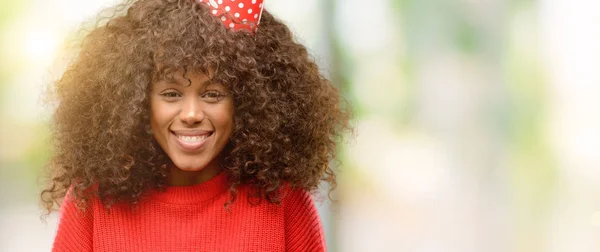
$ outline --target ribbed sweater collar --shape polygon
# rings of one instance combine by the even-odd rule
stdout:
[[[216,176],[200,184],[189,186],[168,186],[164,192],[155,192],[152,194],[152,198],[166,203],[185,204],[195,204],[204,202],[213,198],[223,193],[228,189],[227,176],[227,172],[221,172]]]

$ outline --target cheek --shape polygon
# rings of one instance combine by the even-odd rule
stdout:
[[[152,129],[155,131],[159,130],[159,128],[163,127],[168,126],[169,122],[171,122],[173,115],[172,115],[174,110],[167,104],[163,102],[159,101],[155,99],[151,99],[150,110],[150,121]]]
[[[217,127],[222,131],[228,132],[230,134],[233,129],[234,120],[233,119],[234,114],[233,105],[229,103],[227,104],[223,104],[223,106],[220,106],[211,111],[212,117],[215,124],[215,127]]]
[[[226,115],[224,112],[224,116],[223,120],[228,122],[227,123],[227,124],[231,132],[233,130],[234,126],[234,111],[233,104],[231,104],[228,109]]]

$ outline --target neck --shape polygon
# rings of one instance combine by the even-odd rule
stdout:
[[[209,180],[214,177],[220,173],[222,169],[219,161],[215,160],[206,166],[197,171],[186,171],[182,170],[173,164],[171,163],[169,168],[170,172],[168,178],[169,185],[174,186],[189,186],[199,184]]]

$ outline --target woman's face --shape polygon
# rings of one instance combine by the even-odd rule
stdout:
[[[220,171],[220,161],[219,154],[228,142],[233,130],[233,116],[234,112],[233,101],[224,86],[218,83],[213,83],[206,74],[188,72],[184,77],[182,69],[174,74],[174,81],[163,80],[153,83],[150,95],[150,116],[151,126],[155,139],[177,168],[184,172],[206,173],[214,175]],[[208,75],[212,75],[211,70]]]

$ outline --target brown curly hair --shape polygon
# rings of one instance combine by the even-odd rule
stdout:
[[[220,21],[210,14],[207,7],[192,0],[139,0],[122,4],[112,9],[115,13],[126,10],[123,14],[115,15],[89,32],[81,42],[80,50],[61,78],[54,83],[51,94],[58,103],[52,122],[54,154],[48,164],[48,170],[52,173],[48,188],[41,193],[42,204],[50,212],[70,188],[79,202],[86,203],[91,195],[98,196],[106,207],[117,201],[135,204],[146,191],[166,187],[166,164],[170,161],[149,132],[149,90],[152,82],[182,68],[206,72],[209,68],[216,69],[213,79],[225,85],[231,92],[234,102],[234,132],[225,150],[224,170],[228,172],[233,201],[237,186],[248,183],[255,190],[257,198],[277,202],[276,192],[284,183],[314,192],[323,180],[335,187],[335,176],[329,164],[336,154],[336,142],[349,127],[348,123],[349,113],[345,102],[328,80],[324,78],[304,46],[295,42],[289,28],[265,10],[257,33],[233,32],[225,28]]]

